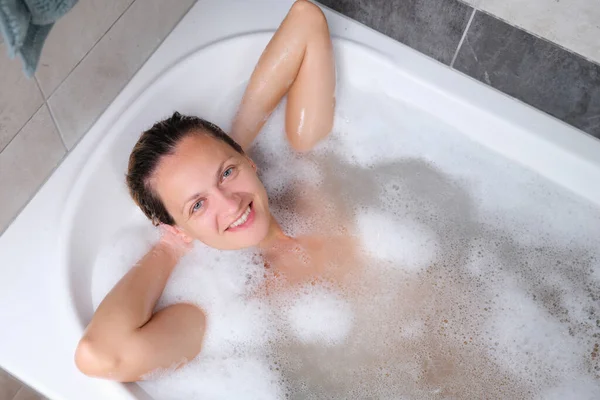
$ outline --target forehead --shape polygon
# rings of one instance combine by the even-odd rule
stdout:
[[[242,156],[230,146],[224,142],[207,135],[201,134],[199,135],[191,135],[181,140],[177,145],[173,154],[165,156],[161,159],[152,177],[153,185],[165,204],[168,208],[191,194],[202,191],[212,185],[219,168],[223,162],[233,157]]]
[[[226,143],[207,134],[192,134],[180,140],[176,146],[173,154],[164,157],[164,161],[170,162],[177,161],[210,162],[223,157],[229,157],[238,154],[233,148]]]

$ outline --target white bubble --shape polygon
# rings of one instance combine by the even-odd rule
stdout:
[[[210,354],[222,354],[228,352],[253,352],[265,350],[269,340],[275,339],[276,331],[271,316],[272,311],[267,303],[258,299],[233,302],[223,306],[210,309],[203,347],[203,353]]]
[[[287,309],[283,311],[286,315],[287,322],[293,334],[301,341],[307,343],[319,343],[327,345],[337,345],[344,341],[353,326],[353,311],[349,303],[338,294],[321,286],[310,286],[291,296],[285,296],[283,302]]]
[[[133,223],[118,231],[110,241],[101,248],[97,255],[93,269],[92,301],[95,309],[108,293],[116,284],[120,279],[124,275],[146,254],[157,240],[159,236],[158,230],[145,220],[140,223],[136,219]]]
[[[580,368],[578,359],[582,356],[583,350],[580,345],[560,324],[523,292],[506,282],[501,295],[497,297],[497,302],[493,309],[494,313],[488,322],[490,331],[494,332],[495,344],[487,349],[502,363],[504,367],[520,375],[536,374],[543,375],[549,371],[562,375],[568,374]]]
[[[340,210],[350,209],[354,232],[363,247],[354,269],[343,282],[292,287],[271,296],[263,296],[266,279],[263,259],[252,250],[222,252],[199,245],[177,265],[156,308],[184,301],[199,305],[207,314],[207,327],[202,354],[184,366],[151,371],[150,378],[160,378],[141,385],[155,399],[281,399],[288,393],[290,398],[424,398],[449,396],[459,398],[598,398],[597,320],[600,310],[596,300],[600,281],[600,258],[596,242],[600,234],[600,213],[596,205],[589,204],[518,165],[478,145],[432,115],[386,95],[386,87],[361,89],[340,86],[333,134],[308,155],[296,154],[288,145],[284,128],[285,104],[280,104],[261,132],[252,151],[274,212],[284,231],[292,235],[307,234]],[[157,239],[156,230],[138,214],[134,220],[100,251],[93,270],[92,293],[95,306]],[[306,186],[334,196],[334,206],[309,216],[294,207],[299,199],[317,206]],[[230,119],[242,92],[243,84],[219,101],[217,124]],[[427,374],[426,361],[434,354],[444,363],[443,373]]]
[[[399,268],[413,270],[428,266],[435,259],[437,244],[435,235],[422,225],[413,221],[399,220],[392,214],[375,210],[368,210],[357,215],[357,222],[361,240],[368,252],[376,258],[394,263]]]
[[[562,400],[566,399],[589,400],[596,400],[600,398],[600,384],[592,379],[588,378],[582,379],[573,377],[569,380],[565,380],[558,385],[547,390],[545,390],[539,398],[546,400]]]
[[[256,400],[279,400],[283,398],[286,388],[282,385],[280,375],[270,367],[266,360],[258,358],[243,358],[239,357],[211,358],[207,357],[184,367],[177,372],[154,381],[141,382],[140,385],[157,399],[164,400],[203,400],[208,399],[231,400],[243,399]]]

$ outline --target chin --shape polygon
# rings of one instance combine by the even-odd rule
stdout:
[[[234,245],[235,249],[242,249],[254,247],[258,246],[268,235],[269,227],[268,223],[256,221],[256,226],[254,226],[252,230],[243,234],[243,239],[242,237],[232,238],[233,239],[229,242]],[[236,247],[235,244],[237,241],[238,245]]]

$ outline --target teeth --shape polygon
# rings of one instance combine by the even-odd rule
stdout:
[[[231,224],[229,228],[234,228],[246,222],[251,210],[249,205],[248,207],[241,217],[233,223]]]

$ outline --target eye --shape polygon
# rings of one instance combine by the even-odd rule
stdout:
[[[204,201],[205,200],[199,200],[192,206],[191,213],[197,212],[203,205]]]
[[[233,174],[233,167],[228,167],[223,173],[223,179],[227,178]]]

